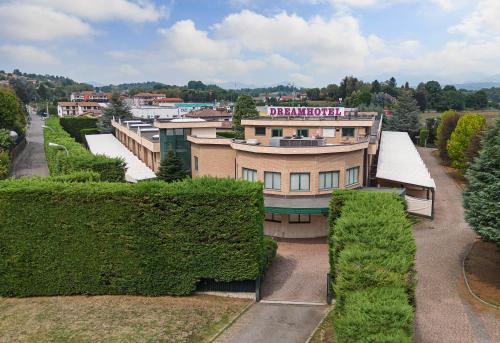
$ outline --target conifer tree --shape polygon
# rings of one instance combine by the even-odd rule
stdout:
[[[157,175],[159,179],[169,182],[180,180],[184,179],[187,176],[185,171],[184,171],[181,159],[176,155],[172,148],[169,148],[166,158],[162,159],[159,170]]]
[[[117,120],[120,119],[124,120],[128,119],[132,119],[132,114],[129,108],[125,102],[121,98],[119,93],[115,92],[112,96],[111,100],[108,107],[104,110],[102,115],[99,119],[98,124],[98,128],[101,133],[110,133],[112,130],[111,121],[113,117]]]
[[[238,99],[235,105],[235,108],[233,116],[233,126],[235,133],[236,131],[237,138],[244,138],[243,128],[241,125],[241,120],[245,118],[251,118],[259,115],[257,110],[255,102],[251,96],[245,95],[241,95]]]
[[[410,92],[404,91],[398,99],[398,103],[393,115],[388,121],[387,126],[389,130],[406,132],[411,133],[409,134],[418,132],[419,126],[418,116],[419,114],[419,108],[416,101]]]

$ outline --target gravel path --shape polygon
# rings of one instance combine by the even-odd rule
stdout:
[[[11,174],[15,177],[30,176],[48,176],[49,174],[44,148],[43,128],[41,126],[43,125],[43,121],[40,116],[36,115],[31,109],[31,121],[26,137],[27,143],[23,150],[13,161]]]
[[[416,263],[418,276],[417,293],[417,306],[415,326],[415,342],[435,342],[472,343],[500,342],[500,313],[481,304],[471,297],[467,291],[462,275],[462,260],[468,248],[477,237],[465,222],[463,214],[461,190],[452,178],[448,176],[432,154],[432,149],[419,148],[420,153],[436,183],[435,221],[424,221],[415,227],[414,234],[417,245]]]

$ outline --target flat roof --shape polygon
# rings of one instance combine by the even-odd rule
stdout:
[[[425,164],[419,154],[415,146],[406,132],[382,131],[379,154],[376,177],[382,179],[412,185],[420,186],[428,188],[436,188],[435,183],[430,174]]]
[[[122,143],[111,134],[98,134],[96,135],[86,135],[85,137],[90,150],[95,155],[102,155],[113,158],[122,158],[126,164],[125,180],[131,182],[135,182],[147,179],[156,178],[156,174],[123,145]]]

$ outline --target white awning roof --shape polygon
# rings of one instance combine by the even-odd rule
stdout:
[[[95,155],[102,155],[113,158],[120,157],[126,162],[126,168],[125,180],[131,182],[136,182],[141,180],[155,178],[156,176],[154,172],[140,160],[117,139],[111,134],[99,134],[95,135],[85,135],[90,151]]]
[[[382,179],[431,188],[435,188],[435,183],[412,141],[406,132],[401,132],[383,131],[382,133],[378,161],[376,177]]]

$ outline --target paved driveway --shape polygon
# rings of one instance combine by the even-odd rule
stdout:
[[[264,300],[276,300],[326,303],[326,275],[329,271],[328,250],[326,238],[320,239],[298,239],[282,240],[278,242],[278,248],[277,255],[265,276],[262,288],[262,295]]]
[[[447,175],[429,149],[421,148],[419,151],[436,183],[435,221],[424,221],[413,230],[417,245],[416,267],[418,275],[417,294],[417,306],[415,326],[415,342],[451,342],[455,343],[488,342],[500,342],[500,313],[485,306],[472,298],[467,292],[462,275],[462,259],[468,247],[477,237],[464,221],[462,203],[461,190],[451,177]]]
[[[28,129],[26,136],[27,143],[24,149],[13,161],[11,174],[16,177],[29,176],[48,176],[49,173],[45,156],[43,132],[42,129],[43,121],[37,114],[31,113],[31,123]]]

